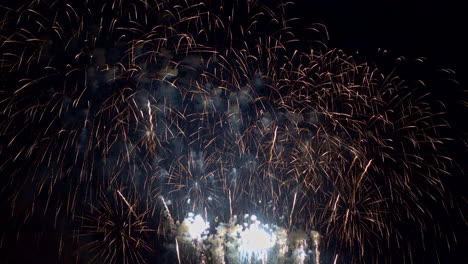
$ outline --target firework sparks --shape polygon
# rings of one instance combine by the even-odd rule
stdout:
[[[183,220],[176,232],[177,235],[175,247],[177,251],[179,241],[189,245],[196,251],[196,259],[200,262],[202,256],[206,256],[213,263],[290,263],[298,264],[309,263],[317,263],[316,260],[310,257],[314,254],[318,254],[318,247],[315,245],[315,252],[308,248],[308,244],[312,239],[316,239],[316,231],[312,232],[313,236],[309,237],[301,230],[297,230],[288,234],[286,229],[273,225],[265,224],[261,223],[255,215],[245,215],[241,222],[235,214],[227,223],[219,223],[211,234],[209,230],[209,223],[206,223],[200,215],[196,215],[189,213],[188,217]]]
[[[443,151],[446,138],[440,136],[440,130],[448,126],[423,89],[411,87],[394,75],[387,75],[369,64],[356,62],[341,51],[308,47],[297,50],[291,44],[296,42],[285,13],[288,4],[280,2],[273,8],[256,1],[236,1],[231,5],[222,1],[125,0],[119,1],[55,1],[39,0],[16,7],[3,7],[5,16],[0,25],[1,71],[9,75],[2,82],[0,97],[1,128],[0,169],[5,186],[1,193],[15,218],[26,220],[38,212],[74,223],[79,260],[112,263],[178,262],[251,263],[320,263],[327,253],[335,262],[360,263],[365,259],[381,260],[380,256],[398,250],[404,260],[414,258],[410,243],[424,243],[424,233],[439,228],[425,201],[445,209],[453,202],[445,196],[444,178],[453,167],[452,159]],[[397,228],[400,222],[407,223],[423,237],[415,240]],[[235,216],[249,214],[244,223]]]

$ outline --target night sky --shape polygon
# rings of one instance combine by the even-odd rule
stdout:
[[[468,137],[468,2],[458,1],[391,1],[367,3],[363,1],[326,1],[300,0],[288,8],[287,16],[299,19],[291,22],[292,30],[299,41],[292,44],[300,48],[310,46],[322,49],[338,49],[351,56],[358,63],[367,62],[385,74],[394,73],[411,84],[417,85],[421,79],[426,86],[431,102],[441,102],[446,108],[443,118],[450,125],[450,130],[443,130],[439,136],[443,138],[456,138],[445,142],[443,153],[453,158],[451,175],[443,178],[447,201],[453,201],[454,208],[423,208],[430,211],[433,219],[440,220],[440,232],[449,237],[455,232],[458,243],[452,244],[450,250],[446,249],[446,241],[435,241],[439,234],[420,234],[411,224],[399,223],[400,232],[416,236],[423,236],[422,240],[438,249],[425,250],[425,245],[415,246],[415,254],[427,254],[427,257],[415,257],[415,263],[468,263],[468,219],[468,203],[467,196],[468,180],[464,172],[468,171],[468,158],[467,144],[460,139]],[[24,214],[31,206],[28,197],[16,203],[16,209],[23,213],[13,214],[9,200],[15,193],[12,188],[16,184],[9,177],[21,163],[27,169],[28,159],[23,157],[17,162],[0,162],[1,189],[0,225],[0,263],[76,263],[78,252],[75,247],[73,235],[77,231],[74,222],[65,217],[57,219],[53,209],[47,213],[38,208],[23,225]],[[7,146],[12,137],[11,131],[18,131],[21,121],[15,120],[11,128],[0,131],[0,158],[8,157],[8,151],[18,151],[19,147]],[[21,74],[1,66],[2,98],[12,90],[4,87],[13,85],[21,79]],[[42,208],[46,205],[53,208],[57,204],[49,203],[47,193],[45,192],[36,197],[33,205]],[[9,123],[6,104],[0,104],[0,120],[4,127]],[[158,258],[157,253],[149,258],[153,263],[171,262],[175,259],[166,256]],[[4,43],[7,30],[0,22],[0,43]],[[39,188],[31,184],[23,187],[22,192],[34,192]],[[441,74],[441,69],[451,69],[455,72],[449,75]],[[323,263],[331,262],[334,256],[327,256],[325,251]],[[111,199],[105,201],[125,206],[117,195],[117,202]],[[0,54],[12,52],[0,45]],[[325,25],[328,37],[324,36],[324,32],[317,24]],[[87,251],[78,262],[86,264]],[[373,263],[370,257],[361,259],[362,263]],[[152,242],[150,246],[163,247],[161,242]],[[73,159],[66,159],[65,164],[72,166]],[[437,204],[429,199],[420,204]],[[307,29],[312,27],[321,29],[319,33]],[[67,120],[66,125],[72,127],[77,124]],[[19,4],[11,2],[5,6],[14,7]],[[78,112],[69,115],[81,119]],[[394,259],[398,259],[400,252],[394,252]],[[54,194],[52,201],[63,196]],[[242,157],[241,161],[250,160],[248,156]],[[43,131],[46,127],[41,127],[36,131]],[[0,8],[7,2],[1,1]],[[45,168],[38,166],[38,172]],[[48,50],[52,55],[55,50]],[[265,92],[260,89],[259,95]],[[132,85],[130,81],[124,85]]]
[[[350,54],[358,54],[357,58],[373,60],[379,59],[379,53],[393,61],[402,55],[408,61],[414,61],[423,56],[426,62],[424,66],[411,65],[405,74],[416,74],[412,78],[431,78],[434,69],[447,68],[455,70],[457,80],[461,84],[457,87],[448,88],[430,87],[431,92],[449,101],[458,100],[463,96],[463,91],[467,86],[468,66],[466,62],[468,58],[468,53],[466,49],[468,45],[468,19],[465,15],[468,7],[468,2],[455,1],[381,1],[377,2],[365,1],[325,1],[318,3],[312,3],[315,1],[297,1],[297,15],[305,25],[316,23],[323,23],[329,29],[329,47],[343,49]],[[450,114],[459,121],[466,131],[466,122],[463,122],[465,116],[460,109],[453,109]],[[456,107],[451,103],[449,107]]]

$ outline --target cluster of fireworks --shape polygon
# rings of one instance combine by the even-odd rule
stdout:
[[[190,246],[192,250],[184,250],[185,253],[190,252],[194,252],[195,259],[203,263],[292,263],[296,264],[307,263],[312,263],[319,264],[319,247],[320,237],[317,231],[312,231],[309,236],[303,230],[296,230],[288,235],[287,230],[274,225],[262,224],[255,215],[244,215],[243,219],[239,219],[235,214],[227,223],[218,223],[212,234],[210,231],[210,224],[204,221],[202,216],[189,213],[188,217],[181,223],[177,227],[174,233],[178,235],[175,237],[176,244],[172,246],[177,252],[180,264],[179,242]]]
[[[3,7],[0,28],[0,68],[3,75],[0,96],[0,169],[5,187],[1,193],[11,210],[13,218],[27,220],[37,214],[66,222],[73,226],[78,261],[105,263],[187,262],[240,263],[319,263],[321,258],[344,263],[360,263],[367,258],[376,262],[394,261],[387,256],[397,250],[402,260],[413,259],[414,245],[424,243],[424,233],[438,231],[439,227],[428,206],[446,208],[454,205],[445,196],[444,178],[454,165],[443,150],[447,139],[439,135],[446,124],[430,102],[424,87],[410,87],[396,76],[384,74],[369,64],[359,63],[340,51],[298,45],[285,14],[288,4],[277,0],[267,5],[259,1],[94,0],[80,1],[33,0],[21,5]],[[403,221],[423,238],[417,239],[398,228]],[[203,212],[188,217],[189,212]]]

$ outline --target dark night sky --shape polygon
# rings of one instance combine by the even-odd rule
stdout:
[[[358,51],[363,55],[372,57],[379,48],[388,50],[393,57],[404,56],[408,58],[426,57],[435,65],[441,67],[448,67],[456,70],[466,87],[466,78],[468,71],[468,66],[466,62],[468,58],[468,15],[468,0],[464,4],[458,3],[464,1],[440,1],[436,3],[428,1],[375,1],[376,3],[369,3],[361,1],[313,1],[299,0],[296,5],[297,17],[299,17],[306,23],[320,22],[327,26],[330,36],[329,47],[340,48],[350,53]]]
[[[413,58],[421,56],[429,58],[436,65],[442,67],[449,67],[455,69],[461,78],[466,78],[468,67],[466,62],[468,58],[468,15],[468,2],[461,4],[454,1],[440,1],[438,4],[426,1],[390,1],[375,3],[368,3],[361,1],[311,1],[301,0],[296,2],[295,15],[306,23],[320,22],[327,26],[330,36],[329,47],[341,48],[350,53],[358,51],[364,55],[371,56],[375,54],[378,48],[386,49],[395,57],[402,56]]]
[[[295,11],[304,23],[321,22],[327,26],[330,38],[329,46],[343,49],[349,53],[359,52],[363,55],[371,57],[375,54],[378,48],[387,49],[392,57],[404,56],[408,58],[427,57],[436,66],[455,69],[465,85],[468,71],[468,66],[466,62],[468,58],[468,16],[468,1],[463,4],[453,1],[439,1],[435,3],[428,1],[374,1],[380,4],[358,1],[311,1],[301,0],[297,2]]]
[[[374,1],[378,3],[369,3],[361,1],[311,1],[301,0],[296,3],[297,16],[305,21],[314,22],[321,22],[327,26],[330,34],[330,45],[346,49],[350,51],[358,51],[366,53],[373,52],[378,48],[390,50],[396,56],[422,56],[429,57],[444,66],[450,66],[466,71],[467,69],[466,61],[468,54],[466,50],[468,46],[468,18],[466,14],[468,10],[468,1],[463,4],[453,1],[439,1],[435,3],[428,1]]]

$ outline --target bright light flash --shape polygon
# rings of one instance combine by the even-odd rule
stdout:
[[[266,230],[266,226],[261,226],[260,221],[256,221],[253,223],[240,234],[241,242],[240,249],[246,254],[248,258],[254,257],[258,259],[264,259],[267,255],[267,251],[275,245],[276,241],[276,235],[272,234]]]
[[[205,231],[209,228],[209,223],[204,221],[202,217],[200,215],[196,215],[196,216],[189,217],[189,223],[188,230],[189,234],[192,239],[200,239]]]
[[[303,230],[298,230],[289,235],[286,230],[275,225],[264,224],[254,215],[246,214],[240,222],[235,214],[228,223],[218,223],[215,229],[209,231],[210,223],[205,221],[200,214],[196,215],[190,212],[182,223],[177,223],[176,250],[179,250],[178,243],[182,241],[186,245],[191,245],[196,251],[196,256],[202,257],[201,263],[206,263],[205,257],[209,257],[215,263],[289,263],[299,264],[308,263],[312,260],[314,264],[319,264],[319,253],[318,246],[320,235],[317,231],[313,231],[308,235]],[[312,238],[314,242],[315,259],[309,259],[309,254],[314,252],[308,248],[308,242]]]

